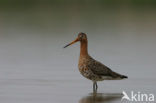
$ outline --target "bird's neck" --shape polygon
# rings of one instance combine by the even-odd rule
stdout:
[[[85,41],[81,41],[80,44],[80,57],[83,57],[88,56],[88,41],[86,39]]]

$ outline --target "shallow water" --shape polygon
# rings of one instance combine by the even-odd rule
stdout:
[[[16,5],[14,8],[6,6],[1,7],[0,18],[0,93],[0,102],[3,103],[74,103],[120,103],[122,96],[122,90],[129,94],[131,91],[145,93],[151,93],[156,95],[156,77],[155,75],[156,71],[155,66],[156,68],[156,50],[155,46],[156,42],[156,20],[155,7],[147,5],[133,6],[135,5],[122,5],[116,4],[116,6],[107,5],[102,5],[98,3],[86,5],[86,4],[79,5],[74,3],[71,7],[70,4],[61,4],[56,6],[48,4],[43,5],[39,3],[32,7],[24,8]],[[82,77],[78,70],[77,65],[79,54],[79,43],[65,49],[61,48],[65,45],[76,38],[78,32],[85,32],[88,34],[89,46],[89,53],[94,58],[100,61],[115,71],[128,76],[130,78],[123,80],[116,80],[99,82],[97,94],[93,96],[92,89],[92,82]],[[85,7],[87,9],[81,9]]]

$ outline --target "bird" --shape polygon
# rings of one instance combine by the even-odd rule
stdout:
[[[80,53],[78,66],[80,73],[83,76],[88,79],[92,81],[93,81],[93,92],[97,92],[98,85],[97,84],[98,81],[109,80],[119,80],[128,78],[127,76],[119,74],[120,73],[115,72],[108,67],[103,64],[100,62],[92,58],[88,53],[88,41],[86,33],[80,32],[75,40],[68,44],[63,47],[65,48],[77,42],[80,42]]]

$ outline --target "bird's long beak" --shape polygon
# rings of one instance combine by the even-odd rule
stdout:
[[[65,48],[79,41],[79,39],[77,37],[75,40],[63,47]]]

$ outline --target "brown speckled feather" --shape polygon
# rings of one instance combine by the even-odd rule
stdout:
[[[113,78],[119,78],[117,77],[121,78],[124,76],[119,74],[115,72],[114,72],[109,68],[103,64],[98,61],[97,61],[90,57],[90,62],[88,66],[88,68],[90,68],[93,73],[97,75],[104,76],[109,76]]]
[[[107,80],[120,79],[127,78],[126,76],[122,75],[119,74],[113,71],[109,68],[101,63],[95,60],[90,56],[88,55],[89,56],[81,57],[80,56],[79,65],[79,70],[83,76],[91,80],[101,81],[102,80]]]

